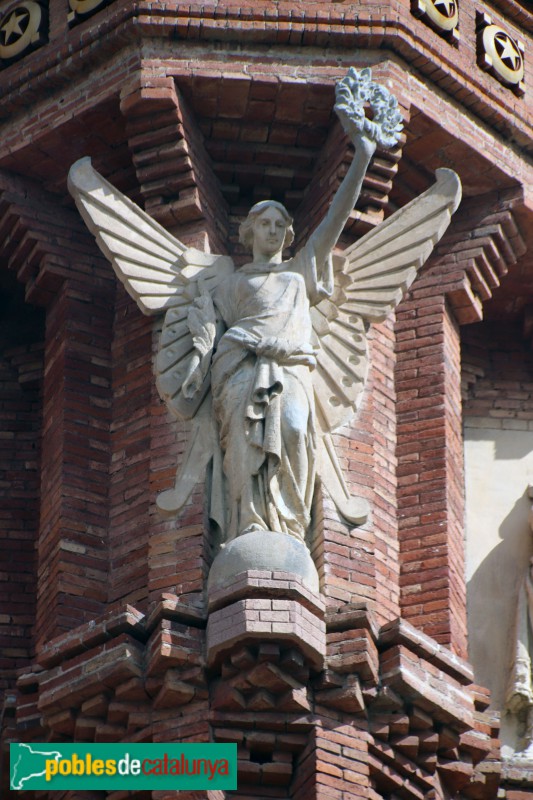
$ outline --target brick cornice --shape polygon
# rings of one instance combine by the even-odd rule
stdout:
[[[514,208],[521,200],[519,193],[509,192],[507,197],[484,196],[464,201],[457,219],[439,245],[429,268],[418,286],[431,285],[438,281],[439,292],[445,295],[459,325],[482,321],[483,317],[483,303],[490,299],[510,269],[524,254],[527,248],[518,226]]]
[[[458,69],[453,46],[444,50],[437,36],[426,36],[405,6],[401,9],[391,1],[389,17],[369,3],[363,5],[356,16],[348,13],[341,3],[332,3],[326,10],[324,6],[295,7],[287,2],[266,6],[186,5],[170,0],[155,6],[148,2],[128,3],[119,0],[98,15],[98,26],[82,25],[59,36],[55,47],[45,46],[0,74],[0,95],[5,115],[27,105],[46,90],[59,87],[97,63],[103,63],[124,46],[149,38],[162,40],[215,41],[227,44],[238,41],[240,45],[285,45],[306,32],[305,45],[354,50],[354,48],[388,50],[397,55],[449,95],[457,95],[464,106],[493,129],[514,140],[518,149],[531,147],[530,122],[527,117],[527,104],[518,102],[512,93],[503,96],[498,86],[493,88],[482,71],[475,69],[467,73]]]
[[[34,102],[45,89],[53,90],[71,81],[75,75],[106,59],[113,53],[132,42],[139,41],[139,31],[136,24],[137,10],[136,5],[125,0],[118,0],[99,16],[99,24],[93,28],[78,27],[71,31],[66,30],[55,45],[45,46],[18,62],[11,68],[4,69],[0,75],[0,98],[2,102],[0,118],[8,119],[17,110],[27,107],[29,103]]]
[[[513,20],[516,24],[520,25],[529,32],[533,32],[533,16],[531,13],[531,9],[529,0],[499,0],[492,0],[492,4],[502,12],[508,18]]]
[[[199,3],[195,6],[182,4],[177,0],[168,0],[157,8],[157,17],[152,5],[144,2],[139,2],[139,20],[144,32],[156,30],[160,36],[163,28],[182,39],[257,42],[268,44],[300,40],[305,29],[307,46],[324,45],[325,36],[329,47],[368,49],[372,48],[389,49],[398,54],[450,94],[461,91],[461,101],[481,116],[495,123],[495,105],[502,105],[496,94],[492,95],[483,84],[483,72],[466,74],[457,69],[456,50],[452,47],[444,51],[439,38],[426,35],[428,29],[423,27],[417,32],[414,18],[404,4],[391,0],[388,9],[374,6],[368,0],[359,6],[357,16],[340,3],[333,3],[329,6],[309,4],[296,7],[286,2],[261,7],[251,4],[234,6],[222,4]],[[474,96],[464,93],[464,85],[478,93]],[[522,144],[529,146],[525,138]]]
[[[50,302],[66,279],[81,276],[90,277],[93,291],[104,290],[114,278],[105,260],[99,254],[76,213],[59,205],[56,200],[33,183],[0,171],[0,248],[7,267],[15,273],[19,281],[26,286],[26,302],[44,306]]]

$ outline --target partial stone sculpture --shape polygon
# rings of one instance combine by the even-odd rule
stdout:
[[[514,631],[513,636],[513,648],[505,706],[506,711],[518,719],[523,734],[521,738],[523,747],[516,752],[514,758],[520,760],[526,760],[533,763],[533,557],[530,562],[518,592]],[[530,528],[533,533],[533,507],[529,517]],[[533,500],[533,486],[528,486],[528,497]]]
[[[98,175],[84,158],[70,170],[69,186],[84,219],[127,290],[145,314],[166,313],[155,370],[159,392],[173,415],[194,420],[190,443],[174,489],[161,494],[157,503],[164,512],[176,513],[211,463],[209,514],[220,530],[225,547],[221,581],[240,568],[291,567],[317,589],[317,577],[304,543],[318,476],[343,516],[356,525],[365,521],[368,511],[366,501],[349,495],[333,445],[331,432],[352,419],[363,391],[368,365],[366,335],[368,322],[383,320],[397,304],[446,228],[460,200],[460,181],[453,171],[438,170],[436,185],[339,255],[332,252],[358,197],[365,173],[377,145],[388,148],[397,144],[402,127],[397,102],[386,89],[372,82],[370,70],[351,71],[336,85],[336,112],[355,149],[352,163],[325,216],[304,246],[284,262],[282,255],[294,239],[292,219],[281,203],[266,201],[256,204],[240,227],[241,242],[251,250],[253,260],[236,270],[231,256],[207,254],[183,245]],[[371,106],[373,119],[365,117],[364,104]]]

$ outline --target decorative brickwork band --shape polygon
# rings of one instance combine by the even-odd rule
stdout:
[[[273,797],[309,800],[376,798],[395,790],[410,800],[432,793],[462,791],[467,798],[495,799],[499,776],[498,753],[486,693],[471,684],[473,674],[466,663],[400,619],[378,629],[372,616],[360,607],[327,616],[329,654],[323,668],[308,647],[304,653],[294,623],[291,637],[276,614],[291,611],[276,598],[284,581],[292,600],[314,616],[320,605],[301,586],[280,577],[270,579],[270,599],[249,598],[258,614],[266,610],[272,630],[266,639],[249,629],[246,640],[230,642],[209,669],[209,693],[206,689],[203,656],[204,618],[169,595],[146,617],[129,605],[51,641],[42,651],[40,663],[19,677],[12,727],[15,736],[23,729],[36,735],[88,741],[209,741],[237,743],[239,756],[239,797]],[[264,591],[257,583],[269,584],[265,576],[249,575],[237,582],[234,594]]]

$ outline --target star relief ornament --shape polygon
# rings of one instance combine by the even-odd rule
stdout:
[[[453,18],[457,11],[457,5],[455,0],[434,0],[434,5],[438,12],[444,15],[448,19]]]
[[[32,0],[23,0],[10,8],[0,19],[0,61],[8,63],[25,55],[46,41],[46,30],[47,26],[46,13],[40,5]]]
[[[478,32],[477,41],[479,66],[519,96],[523,95],[525,90],[524,83],[524,46],[519,40],[514,38],[507,30],[493,23],[491,19],[485,14],[479,13],[477,17]]]
[[[459,22],[458,7],[458,0],[412,0],[412,14],[425,22],[437,32],[443,36],[450,38],[453,43],[457,42],[459,38],[458,26]]]
[[[497,50],[501,60],[512,70],[516,72],[521,65],[522,61],[521,56],[516,45],[514,43],[510,36],[503,31],[495,34],[494,38]]]
[[[8,17],[6,21],[0,26],[0,34],[3,39],[2,43],[4,46],[12,43],[13,39],[16,41],[22,37],[26,29],[27,29],[30,16],[29,12],[23,8],[16,8]]]

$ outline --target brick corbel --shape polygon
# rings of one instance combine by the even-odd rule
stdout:
[[[487,711],[490,700],[487,691],[472,684],[473,674],[469,664],[400,618],[382,626],[378,641],[380,656],[380,689],[374,702],[369,704],[369,728],[374,737],[369,747],[370,772],[379,791],[386,791],[403,786],[407,796],[415,798],[431,790],[439,792],[441,786],[453,794],[461,790],[465,797],[488,800],[496,797],[500,776],[498,730],[493,728],[491,715]]]
[[[227,204],[223,198],[208,155],[204,147],[202,134],[193,116],[171,77],[157,77],[142,69],[121,92],[121,111],[125,118],[129,145],[147,212],[186,243],[205,250],[208,244],[212,252],[224,252],[228,234]]]
[[[298,232],[298,244],[303,243],[325,214],[334,194],[350,165],[353,155],[353,150],[338,120],[333,126],[327,139],[316,161],[316,168],[297,212],[295,228]],[[360,195],[343,232],[352,236],[361,236],[383,221],[386,210],[390,210],[389,196],[402,154],[404,136],[401,143],[391,150],[377,149],[366,173]],[[402,108],[404,119],[408,118],[408,109]],[[376,74],[376,81],[381,77]]]
[[[211,591],[209,595],[210,614],[207,625],[207,664],[216,665],[240,641],[282,641],[300,649],[313,669],[322,669],[326,649],[324,615],[325,605],[321,595],[313,593],[298,576],[290,573],[261,570],[248,570],[236,575],[231,584]]]
[[[45,192],[37,185],[28,180],[0,171],[0,246],[4,263],[25,286],[26,301],[34,305],[46,306],[52,301],[64,281],[68,279],[85,281],[90,276],[92,291],[106,293],[114,280],[106,260],[100,255],[77,213],[58,204],[55,197]]]
[[[35,305],[46,306],[51,299],[51,292],[57,291],[66,276],[56,274],[56,268],[47,251],[46,221],[35,214],[35,210],[24,205],[20,202],[22,198],[9,191],[2,191],[0,199],[0,245],[7,268],[15,273],[19,281],[25,285],[25,295],[27,302]]]
[[[202,657],[205,620],[197,611],[174,596],[164,595],[148,617],[131,605],[115,604],[103,615],[47,642],[41,649],[36,663],[19,677],[15,697],[15,734],[20,738],[36,736],[68,737],[75,741],[120,741],[137,737],[157,741],[181,741],[189,736],[198,741],[208,740],[208,709]]]
[[[463,203],[449,234],[444,237],[437,250],[432,269],[439,272],[443,295],[445,293],[459,325],[481,321],[483,317],[483,303],[490,299],[509,270],[526,251],[526,245],[518,227],[515,217],[514,206],[521,201],[516,192],[509,192],[507,197],[502,198],[493,196],[467,199]]]
[[[362,606],[349,606],[326,614],[328,633],[334,635],[328,658],[337,658],[334,649],[339,643],[342,659],[331,662],[337,671],[314,669],[296,642],[277,636],[236,641],[225,653],[216,667],[205,671],[204,654],[205,614],[176,596],[166,594],[147,616],[130,605],[117,605],[101,617],[60,636],[42,648],[38,663],[19,677],[12,730],[17,737],[70,737],[76,741],[213,741],[239,744],[239,786],[251,796],[290,784],[294,800],[327,800],[333,790],[356,798],[380,797],[396,788],[409,800],[440,794],[442,784],[451,795],[460,790],[471,800],[495,799],[499,780],[499,752],[485,690],[472,685],[471,666],[399,618],[378,629],[374,615]],[[372,642],[372,661],[379,670],[379,681],[368,668],[368,659],[355,659],[351,643],[365,639]],[[316,601],[296,583],[289,584],[288,591],[313,608]],[[255,585],[239,582],[230,593],[232,602]],[[281,587],[270,585],[270,593]]]

